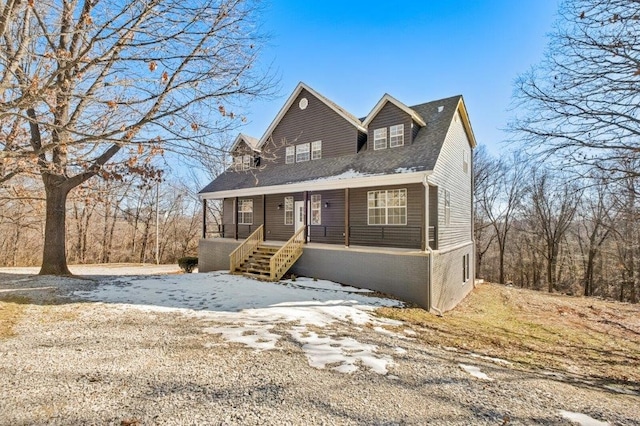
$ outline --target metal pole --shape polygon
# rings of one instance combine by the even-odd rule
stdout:
[[[157,182],[156,191],[156,264],[159,265],[159,183],[161,182]]]

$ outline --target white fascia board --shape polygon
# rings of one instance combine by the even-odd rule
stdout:
[[[422,183],[427,176],[431,175],[433,171],[422,171],[418,172],[402,173],[387,175],[381,175],[331,180],[310,181],[280,185],[248,188],[205,193],[199,194],[199,199],[219,199],[237,197],[242,197],[260,195],[291,193],[309,191],[319,191],[337,189],[371,187],[386,186],[415,183]]]
[[[466,132],[471,144],[472,148],[477,148],[477,143],[468,115],[467,111],[466,106],[462,97],[461,97],[457,105],[457,109],[460,113],[461,119]]]
[[[231,153],[233,153],[240,143],[243,142],[252,150],[256,152],[260,152],[260,149],[257,148],[257,145],[255,148],[248,140],[248,136],[242,133],[240,133],[236,138],[234,142],[234,143],[229,151]],[[250,139],[254,139],[256,138],[252,138]]]
[[[363,122],[363,126],[367,127],[373,119],[387,102],[390,102],[408,114],[415,121],[422,127],[426,126],[426,124],[422,118],[413,110],[389,94],[385,94],[376,105],[368,115]]]
[[[259,141],[257,148],[262,148],[275,128],[292,105],[296,98],[303,89],[305,89],[314,96],[342,117],[351,123],[360,130],[366,133],[366,129],[359,121],[355,122],[353,118],[347,115],[341,110],[335,106],[335,104],[308,86],[303,82],[299,82],[299,83],[278,113],[277,115]]]

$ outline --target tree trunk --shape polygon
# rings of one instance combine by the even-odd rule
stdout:
[[[66,255],[65,231],[66,215],[66,201],[69,190],[63,186],[50,181],[49,179],[43,179],[46,193],[46,216],[44,245],[42,265],[39,275],[72,275],[67,266]]]

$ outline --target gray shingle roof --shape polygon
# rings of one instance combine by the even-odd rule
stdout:
[[[427,125],[419,130],[412,144],[401,148],[362,151],[356,154],[332,158],[326,158],[300,163],[276,165],[268,164],[264,167],[248,171],[236,171],[228,169],[199,192],[206,193],[246,188],[282,185],[335,177],[357,175],[382,175],[433,170],[437,160],[456,108],[461,97],[459,95],[410,107],[422,117]],[[444,107],[440,113],[439,107]]]

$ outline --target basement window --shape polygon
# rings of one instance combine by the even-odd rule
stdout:
[[[470,255],[468,254],[464,254],[462,260],[462,283],[464,284],[469,281],[470,277]]]

